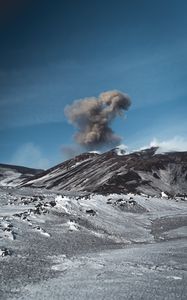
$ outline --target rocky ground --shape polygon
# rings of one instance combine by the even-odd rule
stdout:
[[[186,198],[182,196],[169,199],[163,193],[162,197],[152,197],[144,195],[126,194],[111,194],[105,195],[68,192],[57,192],[41,189],[27,188],[1,187],[0,192],[0,299],[138,299],[186,299],[187,267],[186,263],[187,243],[187,220],[186,215],[187,211]]]

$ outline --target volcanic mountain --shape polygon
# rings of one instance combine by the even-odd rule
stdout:
[[[136,299],[178,299],[185,300],[187,271],[186,272],[187,210],[187,152],[160,153],[161,149],[153,148],[135,152],[128,154],[117,148],[101,154],[93,153],[84,153],[45,171],[35,170],[12,166],[1,166],[0,171],[2,180],[0,187],[0,271],[0,299],[52,299],[56,300],[63,299],[67,300],[82,299]]]
[[[42,172],[44,170],[30,168],[19,166],[4,164],[0,164],[0,186],[15,186],[19,184],[24,180],[31,178],[32,176]]]
[[[80,191],[95,192],[104,194],[113,193],[126,193],[130,192],[137,193],[143,193],[154,196],[163,193],[171,196],[187,194],[187,152],[177,152],[159,153],[157,146],[152,148],[127,154],[117,148],[111,150],[102,154],[92,153],[86,153],[79,155],[56,166],[38,174],[24,181],[20,186],[25,186],[41,188],[53,189],[57,191],[72,191],[76,192]]]

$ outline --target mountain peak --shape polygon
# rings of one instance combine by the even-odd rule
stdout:
[[[25,182],[22,186],[43,187],[50,189],[54,189],[60,191],[81,191],[105,193],[127,193],[131,192],[136,193],[143,193],[151,195],[159,195],[163,192],[173,195],[180,194],[187,194],[187,152],[180,152],[160,154],[156,154],[158,147],[154,147],[130,153],[122,152],[117,148],[115,148],[102,154],[92,153],[84,153],[75,157],[40,174]]]

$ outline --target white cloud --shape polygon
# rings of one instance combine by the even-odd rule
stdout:
[[[175,136],[175,137],[161,141],[156,138],[155,138],[151,141],[149,145],[142,147],[141,150],[146,148],[155,147],[159,147],[159,148],[156,153],[170,152],[173,151],[187,151],[187,138],[186,138],[179,136]]]
[[[45,169],[49,167],[49,161],[47,158],[43,157],[43,155],[40,148],[34,144],[32,143],[27,143],[18,148],[17,150],[13,156],[11,160],[11,163],[15,165],[18,165],[27,167],[31,167],[41,169]]]

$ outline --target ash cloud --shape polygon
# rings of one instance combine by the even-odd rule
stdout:
[[[61,147],[61,151],[63,155],[63,158],[66,160],[68,160],[80,154],[81,154],[81,149],[78,148],[74,146],[69,145],[65,146],[67,145]]]
[[[74,125],[77,129],[77,133],[75,135],[75,141],[80,145],[88,149],[96,149],[106,145],[116,145],[121,142],[121,138],[112,131],[111,125],[112,121],[118,116],[123,116],[124,112],[130,107],[131,103],[129,96],[120,92],[116,90],[108,91],[100,94],[98,98],[92,97],[82,99],[74,101],[72,105],[66,106],[64,112],[70,123]]]

